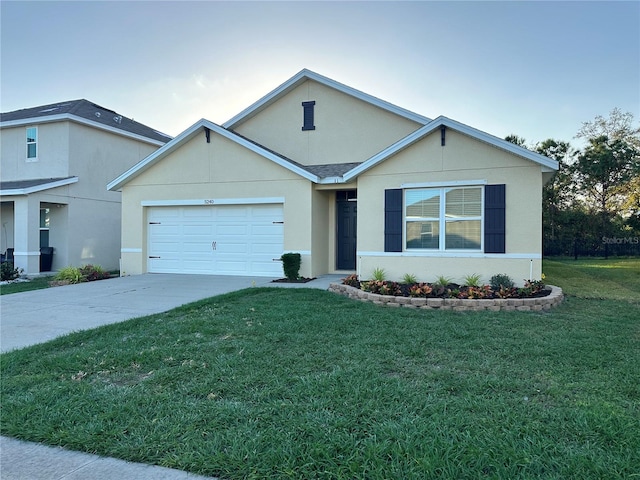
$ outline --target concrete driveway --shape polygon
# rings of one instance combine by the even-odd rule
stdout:
[[[299,284],[272,283],[273,278],[222,276],[159,274],[145,274],[111,279],[0,296],[0,351],[4,352],[34,344],[41,343],[74,331],[94,328],[98,326],[165,311],[187,303],[245,288],[260,286],[327,288],[332,281],[339,281],[342,275],[326,275],[307,283]]]

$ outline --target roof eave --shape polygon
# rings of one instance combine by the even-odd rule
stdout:
[[[78,177],[72,177],[65,179],[56,181],[19,189],[14,189],[0,190],[0,196],[11,196],[28,195],[34,193],[72,184],[78,182]]]
[[[89,120],[85,118],[68,113],[54,115],[33,117],[9,121],[0,122],[0,128],[7,128],[28,125],[50,123],[64,121],[71,121],[106,131],[129,138],[141,141],[157,146],[161,146],[167,143],[156,139],[137,134]],[[171,136],[167,138],[171,141]]]

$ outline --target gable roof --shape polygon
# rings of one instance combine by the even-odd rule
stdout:
[[[172,140],[139,162],[107,185],[107,190],[118,190],[129,181],[143,172],[196,136],[204,134],[208,130],[228,139],[295,173],[315,183],[319,183],[320,179],[303,166],[252,141],[205,119],[201,119]]]
[[[401,151],[417,142],[434,131],[442,127],[450,128],[471,137],[495,147],[506,151],[539,164],[543,170],[548,172],[558,170],[558,162],[542,155],[469,126],[443,116],[440,116],[424,126],[395,143],[344,174],[342,181],[347,182]]]
[[[80,99],[23,109],[0,114],[0,127],[8,127],[39,123],[44,123],[65,120],[70,120],[107,130],[146,141],[161,146],[172,138],[145,125],[123,116],[112,110],[107,109],[84,99]]]
[[[172,140],[109,183],[108,190],[118,190],[128,182],[194,137],[207,129],[235,142],[271,161],[312,182],[320,184],[333,184],[348,183],[363,173],[417,142],[441,127],[449,128],[488,144],[539,164],[544,172],[558,171],[558,162],[537,153],[443,116],[431,120],[365,94],[308,70],[302,70],[298,74],[221,126],[204,119],[200,120]],[[319,165],[302,165],[233,131],[232,128],[270,105],[301,83],[309,79],[314,80],[401,115],[424,124],[415,131],[363,162]]]
[[[226,122],[221,125],[225,128],[233,129],[246,120],[252,117],[272,104],[298,86],[306,81],[311,80],[334,89],[380,108],[408,119],[424,125],[430,122],[431,119],[397,106],[373,96],[306,69],[303,69],[290,79],[260,99]]]

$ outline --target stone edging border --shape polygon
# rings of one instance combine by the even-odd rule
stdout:
[[[514,298],[504,299],[466,299],[444,298],[416,298],[400,296],[382,295],[367,292],[350,286],[337,283],[331,283],[328,290],[341,295],[358,300],[391,307],[398,307],[463,311],[539,311],[548,310],[560,304],[563,300],[564,296],[561,288],[547,284],[547,288],[551,288],[551,293],[547,296],[543,297],[518,299]]]

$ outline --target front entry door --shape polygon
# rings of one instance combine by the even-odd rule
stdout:
[[[356,236],[357,214],[357,202],[355,198],[355,191],[346,191],[342,192],[337,192],[337,236],[336,269],[341,270],[356,270]]]

